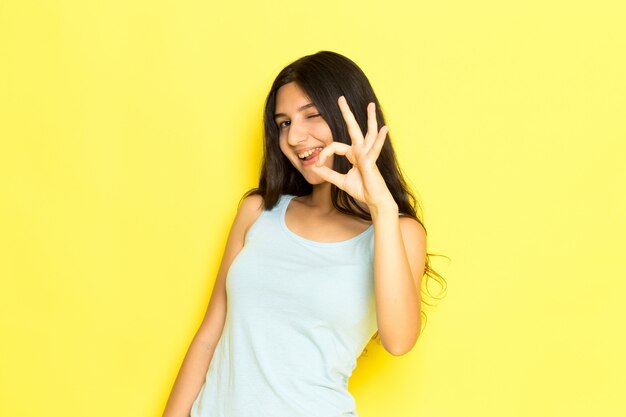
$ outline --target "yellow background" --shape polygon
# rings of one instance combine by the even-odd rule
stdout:
[[[449,280],[448,296],[429,315],[428,326],[412,352],[393,358],[374,342],[349,382],[361,417],[558,416],[625,416],[626,370],[624,324],[626,205],[626,7],[622,1],[383,1],[230,1],[43,1],[3,0],[0,7],[0,416],[159,416],[184,355],[208,302],[228,229],[242,193],[256,184],[261,158],[261,111],[271,82],[281,68],[298,57],[325,49],[343,53],[364,68],[381,100],[400,161],[423,203],[430,252],[443,253],[453,259],[433,258],[433,266]]]

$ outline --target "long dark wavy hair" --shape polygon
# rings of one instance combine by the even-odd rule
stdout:
[[[386,124],[381,106],[367,77],[353,61],[342,55],[331,51],[321,51],[314,54],[305,56],[289,64],[278,74],[271,87],[265,103],[264,116],[264,154],[258,187],[249,190],[242,198],[255,194],[262,195],[265,210],[271,210],[283,194],[302,196],[312,193],[312,187],[281,151],[279,144],[279,130],[274,118],[277,90],[284,85],[294,81],[307,94],[329,126],[332,133],[333,140],[351,145],[349,133],[336,99],[344,95],[364,135],[367,131],[367,105],[371,102],[376,103],[376,115],[379,128]],[[397,161],[390,137],[388,135],[376,163],[379,170],[401,213],[416,220],[425,228],[421,215],[421,207],[406,183]],[[430,266],[430,257],[442,255],[427,253],[421,291],[422,303],[430,306],[434,305],[429,299],[440,300],[445,294],[447,285],[445,279]],[[370,213],[345,192],[331,183],[331,199],[334,207],[340,212],[371,221]],[[352,167],[347,158],[341,155],[333,155],[333,169],[344,175]],[[440,290],[436,296],[429,291],[428,279],[433,279],[439,284]],[[426,313],[421,308],[422,330],[426,323]],[[372,339],[377,338],[379,334],[377,330]]]

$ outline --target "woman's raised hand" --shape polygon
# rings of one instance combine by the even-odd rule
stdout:
[[[376,161],[380,153],[387,135],[388,129],[385,125],[378,131],[375,103],[369,103],[367,108],[368,116],[368,129],[364,138],[358,124],[346,101],[345,96],[340,96],[338,101],[343,117],[347,125],[352,144],[350,145],[335,141],[323,149],[318,156],[318,160],[315,165],[315,169],[320,177],[342,189],[357,200],[365,203],[370,207],[376,207],[394,200],[387,186],[376,165]],[[324,165],[325,159],[333,154],[344,155],[353,166],[346,174],[341,174]]]

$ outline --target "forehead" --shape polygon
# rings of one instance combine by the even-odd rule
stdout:
[[[293,81],[282,86],[277,90],[276,97],[276,113],[282,113],[292,111],[303,105],[311,102],[311,100],[302,88]]]

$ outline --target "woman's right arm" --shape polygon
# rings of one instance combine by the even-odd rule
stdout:
[[[208,306],[203,320],[190,345],[182,364],[165,407],[163,417],[189,417],[192,406],[202,387],[216,346],[221,336],[225,322],[227,302],[226,297],[226,276],[232,262],[243,246],[245,236],[249,228],[259,216],[263,210],[263,201],[261,195],[252,195],[247,197],[241,202],[231,228]]]

